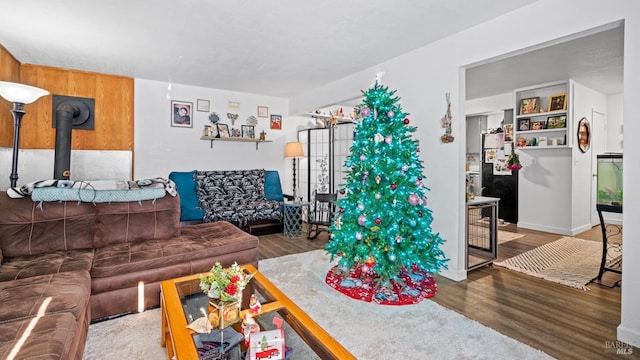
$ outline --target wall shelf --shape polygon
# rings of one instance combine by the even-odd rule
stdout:
[[[314,118],[326,120],[330,120],[332,118],[330,115],[311,113],[305,113],[304,116],[306,116]],[[337,123],[351,123],[355,120],[351,118],[341,117],[333,117],[336,119]]]
[[[258,150],[258,147],[259,143],[264,143],[273,142],[269,140],[261,140],[253,138],[245,138],[233,137],[217,138],[210,136],[203,136],[199,139],[204,140],[210,140],[210,144],[212,149],[213,147],[213,142],[216,141],[221,141],[242,142],[251,142],[256,144],[256,150]]]

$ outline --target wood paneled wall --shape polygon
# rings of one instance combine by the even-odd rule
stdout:
[[[42,88],[53,94],[91,98],[95,99],[95,130],[82,130],[74,129],[72,133],[72,150],[123,150],[134,151],[134,139],[134,82],[133,78],[29,64],[21,64],[5,49],[0,44],[0,80],[18,82]],[[33,104],[24,105],[26,114],[22,121],[20,144],[20,149],[55,149],[55,130],[52,126],[52,119],[54,115],[52,108],[52,95],[41,98]],[[0,147],[11,147],[13,142],[13,119],[10,111],[13,105],[2,99],[0,103]]]
[[[0,146],[5,147],[12,147],[13,139],[13,118],[10,112],[13,106],[13,105],[0,97]],[[0,81],[19,82],[20,78],[20,63],[0,44]]]

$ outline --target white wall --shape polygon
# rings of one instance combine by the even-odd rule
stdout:
[[[173,84],[168,92],[168,83],[139,79],[135,79],[134,177],[139,178],[154,177],[158,176],[167,177],[171,171],[244,169],[261,168],[279,171],[284,188],[290,182],[291,164],[284,159],[284,148],[286,142],[295,140],[295,130],[300,121],[288,117],[288,99],[177,84]],[[283,114],[283,130],[270,130],[268,118],[258,118],[258,124],[255,130],[256,136],[263,130],[267,132],[266,139],[273,142],[259,144],[258,151],[255,143],[241,142],[213,142],[200,139],[205,124],[210,124],[208,118],[209,112],[193,111],[193,128],[172,127],[170,123],[171,107],[171,99],[175,100],[193,102],[195,110],[196,99],[205,99],[210,101],[210,112],[217,112],[222,122],[238,129],[250,115],[257,116],[257,106],[267,106],[270,114]],[[240,101],[240,110],[228,108],[228,101]],[[233,126],[226,113],[238,113],[239,117]]]
[[[607,143],[606,151],[609,152],[623,153],[623,147],[623,94],[609,95],[607,101]]]
[[[131,171],[132,155],[130,151],[107,151],[85,150],[75,150],[71,151],[70,166],[72,180],[126,180],[131,179]],[[55,150],[38,149],[21,149],[18,155],[18,187],[26,183],[53,178]],[[10,185],[9,175],[11,171],[12,155],[12,148],[0,148],[0,174],[4,175],[0,180],[0,189],[8,189]]]
[[[640,4],[635,0],[617,0],[605,2],[594,0],[541,0],[530,5],[394,59],[373,66],[317,89],[303,93],[291,101],[292,114],[323,104],[328,104],[357,95],[371,84],[377,70],[386,72],[383,83],[398,91],[404,109],[411,113],[412,122],[418,126],[416,134],[421,146],[421,158],[424,162],[427,185],[431,189],[428,206],[433,210],[434,221],[432,226],[446,241],[442,249],[450,259],[449,268],[441,274],[454,279],[463,279],[466,275],[464,268],[464,143],[465,88],[464,66],[485,60],[621,20],[625,20],[624,85],[624,114],[631,119],[640,118],[640,109],[634,104],[640,96]],[[618,330],[619,339],[640,346],[640,312],[635,305],[640,297],[640,261],[623,261],[622,322]],[[640,168],[625,167],[625,238],[634,239],[640,237],[640,225],[632,223],[640,216],[640,190],[629,181],[636,178]],[[438,125],[446,109],[444,98],[446,91],[451,93],[452,102],[454,143],[442,144],[439,139],[443,129]],[[640,143],[628,142],[624,163],[640,163]],[[625,242],[624,257],[632,260],[640,255],[640,242]],[[625,123],[627,133],[640,134],[640,121]],[[578,8],[581,16],[575,16]]]

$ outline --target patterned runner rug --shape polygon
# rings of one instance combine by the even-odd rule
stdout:
[[[495,262],[496,265],[572,287],[588,290],[586,285],[598,275],[602,253],[602,242],[592,241],[571,237],[564,237],[558,240],[531,250],[501,262]]]

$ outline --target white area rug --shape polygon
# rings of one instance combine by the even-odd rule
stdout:
[[[322,249],[310,252],[261,261],[259,265],[261,271],[321,326],[359,359],[505,359],[552,359],[548,355],[443,307],[429,299],[418,304],[406,306],[383,306],[351,299],[330,288],[324,282],[325,273],[331,266],[328,257]],[[91,324],[84,359],[166,359],[166,352],[160,345],[160,319],[158,309],[92,325]],[[299,340],[287,335],[287,344],[294,347],[293,359],[307,360],[311,357],[294,344]]]
[[[598,275],[602,254],[602,242],[591,241],[570,237],[564,237],[558,240],[536,248],[501,262],[497,262],[493,264],[568,286],[587,290],[586,284]]]

